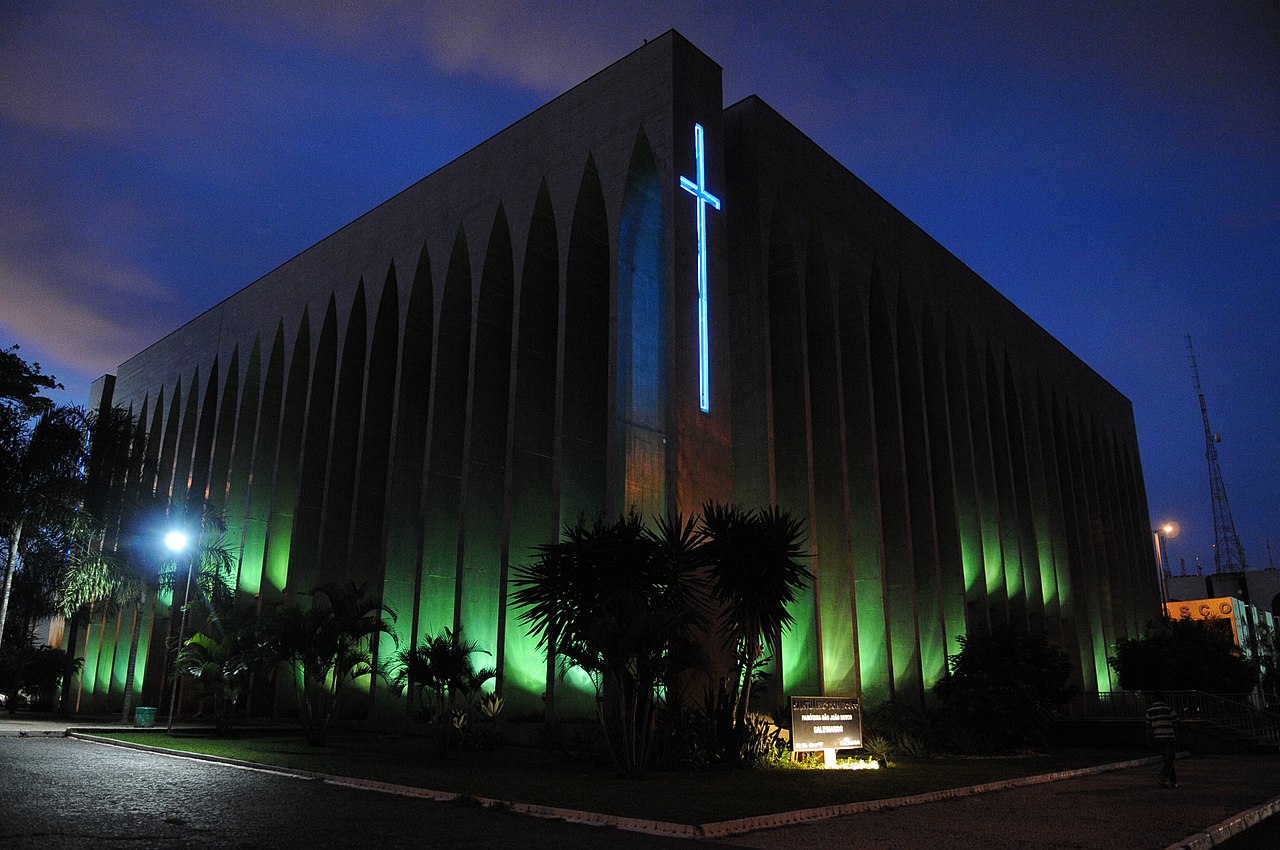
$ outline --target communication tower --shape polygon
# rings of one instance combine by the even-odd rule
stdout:
[[[1205,396],[1201,384],[1191,336],[1186,334],[1187,346],[1203,421],[1206,444],[1206,456],[1208,467],[1215,536],[1214,553],[1216,572],[1239,572],[1247,569],[1244,551],[1234,524],[1224,481],[1218,460],[1217,443],[1221,442],[1221,436],[1211,429]]]

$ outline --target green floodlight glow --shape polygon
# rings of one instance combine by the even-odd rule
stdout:
[[[189,538],[187,534],[180,530],[172,530],[167,533],[164,538],[164,542],[167,548],[175,553],[183,551],[187,549],[189,542]]]

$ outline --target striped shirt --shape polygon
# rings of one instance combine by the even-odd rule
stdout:
[[[1177,717],[1176,712],[1165,703],[1157,701],[1150,705],[1146,712],[1146,719],[1151,729],[1153,738],[1157,740],[1170,740],[1175,739],[1174,722]]]

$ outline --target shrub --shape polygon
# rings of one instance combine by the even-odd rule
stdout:
[[[1075,694],[1076,688],[1070,681],[1070,661],[1063,651],[1050,643],[1044,634],[1023,632],[1008,623],[987,632],[976,632],[960,638],[962,652],[949,658],[949,673],[934,688],[941,704],[941,719],[945,728],[964,727],[976,733],[973,740],[988,740],[995,748],[1006,749],[1043,741],[1051,719]]]

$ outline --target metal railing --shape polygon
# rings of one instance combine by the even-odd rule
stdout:
[[[1280,745],[1280,715],[1264,710],[1256,705],[1256,697],[1251,694],[1221,696],[1198,691],[1168,691],[1163,693],[1164,701],[1177,712],[1181,720],[1200,721],[1211,727],[1218,727],[1265,745]],[[1155,693],[1119,691],[1078,694],[1064,711],[1064,715],[1074,719],[1138,719],[1144,717],[1147,708],[1155,698]]]

